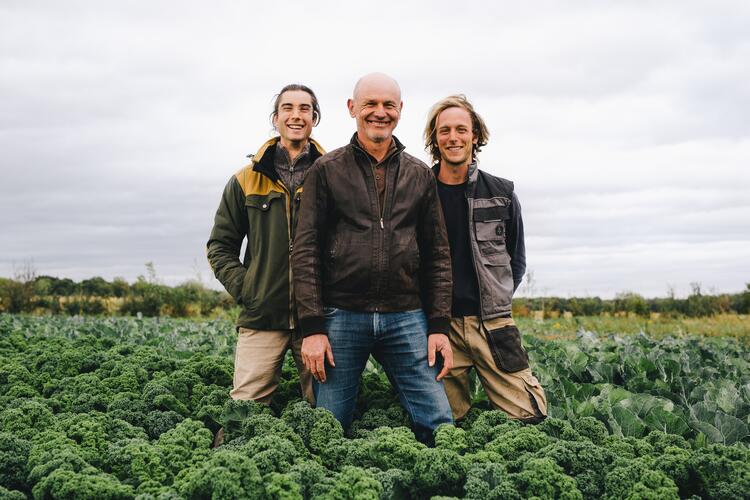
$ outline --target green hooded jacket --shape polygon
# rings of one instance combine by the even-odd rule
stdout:
[[[242,308],[237,323],[238,327],[269,330],[294,329],[296,324],[290,257],[302,191],[301,186],[291,195],[274,168],[274,154],[279,137],[266,142],[252,158],[252,162],[237,172],[226,185],[216,214],[213,228],[207,244],[207,257],[215,276]],[[310,140],[311,163],[325,153],[317,142]],[[248,241],[244,255],[240,261],[241,246],[245,237]]]

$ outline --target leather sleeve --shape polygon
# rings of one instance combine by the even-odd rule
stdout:
[[[321,263],[321,244],[325,242],[326,218],[328,211],[328,190],[320,160],[313,164],[305,178],[292,255],[292,266],[295,296],[300,328],[303,336],[326,333],[322,296]]]
[[[430,171],[428,184],[423,196],[418,224],[418,242],[421,260],[420,265],[420,279],[423,308],[428,319],[428,333],[448,333],[450,324],[452,291],[452,277],[449,242],[437,191],[437,181]]]
[[[241,302],[241,294],[243,282],[247,270],[239,259],[242,243],[248,228],[247,214],[245,210],[245,196],[237,178],[233,176],[226,185],[215,216],[214,223],[207,245],[207,257],[215,276],[219,280],[230,295],[239,303]]]

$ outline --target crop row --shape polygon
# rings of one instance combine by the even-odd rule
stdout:
[[[469,416],[457,426],[443,426],[436,432],[434,449],[417,442],[385,377],[376,367],[365,372],[354,423],[346,436],[331,414],[301,402],[293,363],[287,359],[277,397],[270,407],[250,402],[234,402],[227,397],[232,378],[233,329],[225,322],[196,322],[169,320],[41,318],[0,315],[0,498],[431,498],[589,498],[660,497],[746,498],[750,489],[750,449],[747,445],[748,405],[748,356],[745,346],[732,339],[667,338],[657,341],[641,336],[602,338],[583,332],[574,343],[526,339],[537,372],[549,395],[551,417],[537,426],[525,426],[487,408],[480,390]],[[212,449],[213,435],[223,425],[226,444]]]

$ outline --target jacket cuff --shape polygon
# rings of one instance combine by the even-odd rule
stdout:
[[[319,334],[323,334],[327,335],[327,331],[325,329],[325,318],[322,316],[312,316],[314,317],[300,318],[299,320],[299,324],[303,339],[304,338],[312,335]]]
[[[437,333],[444,334],[448,335],[450,328],[450,318],[429,318],[428,321],[428,335]]]

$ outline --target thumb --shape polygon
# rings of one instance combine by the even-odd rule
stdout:
[[[432,340],[428,340],[428,364],[431,368],[435,363],[435,346],[433,341]]]

